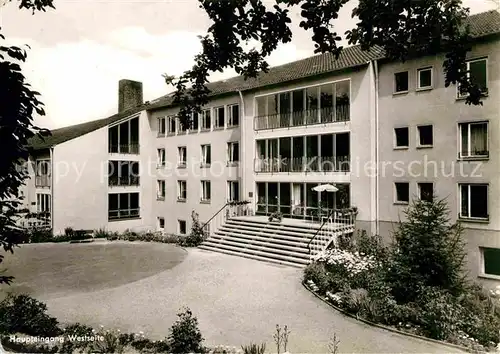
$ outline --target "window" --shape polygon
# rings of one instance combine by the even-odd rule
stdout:
[[[165,186],[165,180],[157,180],[157,200],[164,200],[165,198],[166,193]]]
[[[160,231],[164,231],[165,227],[165,219],[162,217],[158,217],[157,222],[158,220],[158,230]]]
[[[210,166],[211,162],[211,146],[209,145],[201,145],[201,165],[202,167],[206,167]]]
[[[177,120],[175,116],[172,116],[168,117],[168,134],[171,135],[175,135],[177,126]]]
[[[410,199],[409,194],[409,183],[399,182],[395,184],[395,191],[396,193],[395,198],[395,202],[398,203],[408,204]]]
[[[109,161],[108,166],[108,186],[138,186],[140,182],[140,176],[139,161]]]
[[[199,129],[199,123],[201,114],[199,113],[193,113],[192,115],[192,119],[190,128],[190,132],[197,132]]]
[[[205,226],[203,226],[203,230],[205,237],[209,237],[210,235],[210,223],[205,223],[201,224]]]
[[[395,134],[395,147],[398,148],[408,148],[409,146],[409,128],[407,127],[403,127],[399,128],[395,128],[394,130]]]
[[[396,73],[394,75],[394,92],[396,93],[400,93],[407,92],[409,87],[409,80],[408,71],[404,71],[406,72],[402,72]]]
[[[482,248],[483,268],[483,274],[486,275],[500,276],[500,249],[496,248]]]
[[[225,125],[225,107],[223,106],[215,108],[214,109],[215,116],[214,123],[214,128],[219,129],[223,129]]]
[[[459,218],[469,218],[488,219],[488,185],[484,184],[459,184],[460,196],[460,211]]]
[[[186,235],[187,229],[186,221],[184,220],[178,220],[178,231],[180,235]]]
[[[161,148],[162,149],[157,149],[157,166],[160,167],[164,167],[166,163],[165,159],[166,161],[165,149]]]
[[[185,201],[187,198],[187,182],[183,180],[179,181],[178,180],[177,187],[178,191],[176,192],[178,193],[177,197],[178,201]]]
[[[50,160],[37,160],[35,164],[35,186],[38,187],[50,187]]]
[[[427,125],[423,126],[419,126],[417,127],[418,137],[418,142],[420,147],[428,147],[433,145],[433,126],[431,125]]]
[[[459,132],[460,136],[459,149],[459,158],[485,158],[489,156],[488,147],[488,122],[472,122],[470,123],[463,123],[459,124]]]
[[[420,200],[431,202],[433,201],[433,183],[418,183],[419,196]]]
[[[201,201],[204,202],[210,202],[211,196],[211,182],[209,181],[201,181]]]
[[[109,127],[108,130],[109,148],[108,152],[111,153],[134,154],[139,154],[139,119],[140,118],[136,117],[117,125]],[[161,118],[159,118],[158,125],[159,125],[158,129],[162,128],[161,127]],[[160,136],[160,129],[158,133]]]
[[[185,134],[187,130],[187,127],[185,125],[181,124],[180,119],[178,118],[175,119],[178,129],[178,133],[181,134]]]
[[[228,165],[234,165],[238,163],[239,161],[239,143],[237,142],[228,142],[227,145],[227,150],[228,156],[227,154]]]
[[[37,194],[37,212],[40,213],[50,213],[51,209],[51,204],[50,199],[51,201],[51,195],[49,194]]]
[[[487,58],[483,58],[481,59],[471,60],[466,62],[467,76],[470,80],[472,84],[477,84],[482,93],[486,94],[488,92],[487,73]],[[458,96],[461,97],[467,96],[467,92],[465,92],[459,88],[458,91]]]
[[[157,119],[158,123],[158,136],[164,136],[166,131],[166,126],[165,117],[161,117]]]
[[[422,68],[417,70],[417,89],[421,90],[428,89],[432,88],[433,84],[433,72],[432,67],[427,67],[429,68]]]
[[[202,118],[201,126],[201,130],[203,131],[207,131],[211,130],[211,110],[209,109],[207,109],[202,111],[201,120]]]
[[[136,218],[140,216],[139,193],[114,193],[108,195],[108,219],[110,220],[132,218]]]
[[[239,182],[237,181],[228,181],[227,184],[227,198],[228,202],[238,201],[240,200],[239,193]]]
[[[182,168],[186,167],[187,153],[187,148],[184,146],[180,146],[182,147],[178,147],[178,167]]]
[[[228,106],[228,121],[227,126],[230,127],[234,127],[239,125],[239,112],[240,114],[239,105],[237,104],[232,105]]]

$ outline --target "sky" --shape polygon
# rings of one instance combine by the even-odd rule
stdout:
[[[46,116],[36,117],[35,123],[43,127],[52,129],[106,117],[116,113],[118,101],[118,80],[131,79],[143,82],[144,101],[152,100],[166,94],[172,90],[165,82],[161,74],[178,75],[191,68],[194,62],[193,58],[201,49],[197,36],[205,33],[211,22],[195,0],[54,0],[56,10],[51,9],[32,15],[30,11],[17,9],[18,0],[0,7],[0,26],[8,44],[21,46],[25,44],[29,45],[27,62],[23,64],[23,72],[31,86],[42,94],[41,99],[45,106]],[[267,61],[273,66],[283,64],[313,55],[313,45],[310,33],[298,28],[299,8],[291,13],[293,37],[292,42],[279,47]],[[355,25],[356,20],[351,18],[352,9],[356,6],[356,0],[351,0],[341,11],[335,27],[339,35]],[[474,13],[490,10],[496,8],[495,0],[464,0],[464,4]],[[235,75],[234,71],[228,70],[223,73],[217,73],[211,76],[211,81],[227,78]]]

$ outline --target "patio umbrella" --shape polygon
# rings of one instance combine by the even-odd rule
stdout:
[[[323,191],[330,192],[336,192],[339,190],[334,185],[330,184],[322,184],[324,185],[319,185],[311,189],[314,191],[319,192],[325,192]]]

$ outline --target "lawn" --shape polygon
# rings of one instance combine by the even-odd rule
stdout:
[[[10,287],[2,286],[0,294],[3,297],[7,291],[15,293],[26,293],[41,299],[59,297],[117,287],[126,284],[154,275],[174,267],[183,261],[187,255],[186,251],[172,245],[153,243],[131,243],[118,241],[112,242],[100,242],[76,244],[33,244],[23,245],[15,250],[13,255],[7,254],[1,268],[7,268],[7,274],[15,276],[15,281]]]

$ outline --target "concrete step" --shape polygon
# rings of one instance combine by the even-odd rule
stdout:
[[[235,242],[239,243],[243,245],[242,247],[247,247],[244,245],[254,245],[266,248],[271,248],[274,250],[283,250],[293,252],[300,254],[305,254],[309,255],[309,251],[307,247],[303,246],[304,247],[296,247],[279,244],[272,242],[272,240],[262,241],[241,237],[233,235],[228,236],[227,234],[216,234],[208,239],[207,241],[214,240],[219,240],[226,241]]]
[[[278,238],[273,235],[263,234],[258,234],[246,231],[236,230],[229,228],[224,227],[215,232],[215,235],[227,235],[227,236],[243,238],[250,240],[255,240],[269,243],[270,242],[277,244],[290,246],[297,247],[307,247],[309,240],[307,239],[290,239],[285,236],[278,235]]]
[[[251,219],[241,218],[232,218],[228,220],[227,219],[226,224],[236,224],[250,226],[272,230],[286,230],[292,232],[301,234],[306,233],[312,234],[316,233],[320,226],[319,224],[311,224],[311,226],[298,224],[296,225],[282,223],[278,223],[263,221],[256,221]]]
[[[209,241],[205,241],[201,246],[207,246],[218,249],[223,249],[238,252],[242,254],[250,254],[271,259],[275,259],[294,263],[306,265],[309,263],[309,257],[305,259],[301,257],[296,257],[277,253],[267,252],[263,250],[256,249],[250,248],[243,248],[239,245],[236,246],[228,244],[218,243],[213,243]]]
[[[290,266],[299,268],[303,268],[305,265],[287,261],[265,257],[260,256],[252,254],[248,254],[230,250],[218,248],[206,245],[202,245],[198,247],[204,250],[236,256],[241,257],[262,261],[272,263]]]
[[[225,225],[218,230],[218,231],[226,233],[230,233],[248,235],[263,237],[267,239],[277,239],[297,243],[302,243],[307,244],[312,237],[313,236],[301,236],[303,237],[295,236],[290,236],[286,234],[276,233],[269,233],[264,230],[260,230],[256,229],[255,230],[235,228],[229,225]]]
[[[291,237],[302,238],[311,238],[315,235],[317,231],[311,232],[302,232],[298,230],[274,228],[269,228],[264,226],[260,226],[252,224],[240,223],[234,223],[228,222],[223,225],[230,228],[255,232],[270,234],[278,234],[287,235]]]

